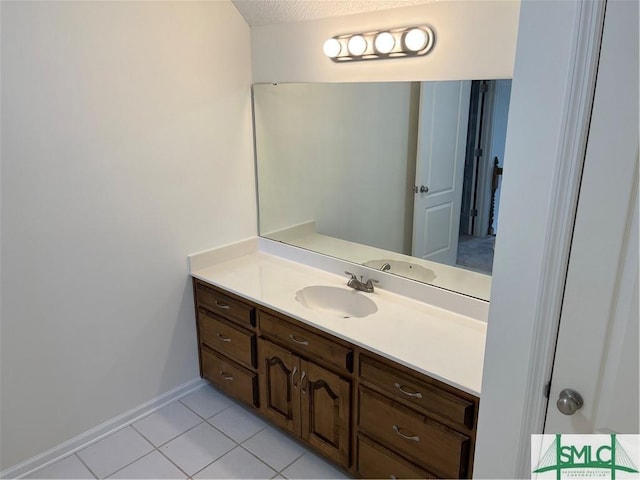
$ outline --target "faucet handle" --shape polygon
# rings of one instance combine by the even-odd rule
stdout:
[[[350,275],[352,280],[357,280],[357,276],[354,274],[348,271],[345,271],[346,276],[347,275]]]

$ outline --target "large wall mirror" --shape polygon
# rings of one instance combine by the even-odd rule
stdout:
[[[260,84],[253,86],[259,214],[259,232],[261,236],[325,254],[488,301],[490,294],[494,243],[497,232],[501,178],[504,166],[504,150],[511,80],[436,81],[435,82]]]

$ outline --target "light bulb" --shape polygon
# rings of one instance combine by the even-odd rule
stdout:
[[[324,54],[328,57],[333,58],[337,57],[340,53],[342,49],[342,45],[341,45],[340,41],[334,38],[330,38],[324,43],[323,48]]]
[[[374,44],[377,52],[382,54],[386,54],[390,53],[393,49],[395,45],[395,38],[391,33],[387,32],[381,32],[376,36]]]
[[[367,48],[367,43],[364,37],[360,35],[355,35],[349,39],[347,47],[350,54],[354,56],[359,56],[363,55]]]
[[[428,39],[427,33],[423,30],[419,28],[413,28],[407,32],[404,36],[404,44],[407,49],[412,52],[418,52],[426,47]]]

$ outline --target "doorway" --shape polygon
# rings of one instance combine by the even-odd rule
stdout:
[[[498,229],[498,215],[500,203],[501,183],[504,166],[504,156],[511,85],[511,80],[481,80],[472,82],[470,100],[460,222],[458,243],[457,266],[491,275],[492,271],[495,240]]]

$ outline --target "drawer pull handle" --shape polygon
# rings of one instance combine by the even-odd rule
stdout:
[[[414,435],[412,436],[406,435],[401,432],[399,427],[397,425],[393,425],[392,427],[395,433],[402,437],[403,438],[414,441],[419,442],[420,438],[419,437]]]
[[[404,389],[404,387],[398,383],[393,384],[399,391],[408,396],[418,398],[422,398],[422,394],[419,392],[410,392]]]
[[[234,377],[232,375],[228,374],[225,372],[221,370],[219,373],[225,380],[229,381],[233,381],[234,379]]]
[[[298,371],[297,366],[294,366],[294,368],[291,377],[291,382],[294,389],[297,389],[297,385],[298,386],[295,381],[295,377]]]
[[[230,309],[230,306],[224,302],[216,301],[215,303],[218,308],[228,310]]]
[[[390,478],[392,480],[397,480],[397,477],[392,474],[391,473]]]
[[[304,371],[302,371],[301,380],[300,378],[300,383],[302,394],[306,394],[306,385],[304,382],[306,376],[306,372]]]
[[[217,338],[221,341],[226,342],[230,342],[232,341],[231,338],[225,336],[220,333],[217,333]]]
[[[295,336],[296,335],[291,334],[289,336],[291,340],[295,342],[296,343],[307,346],[309,345],[309,342],[307,340],[299,339]]]

